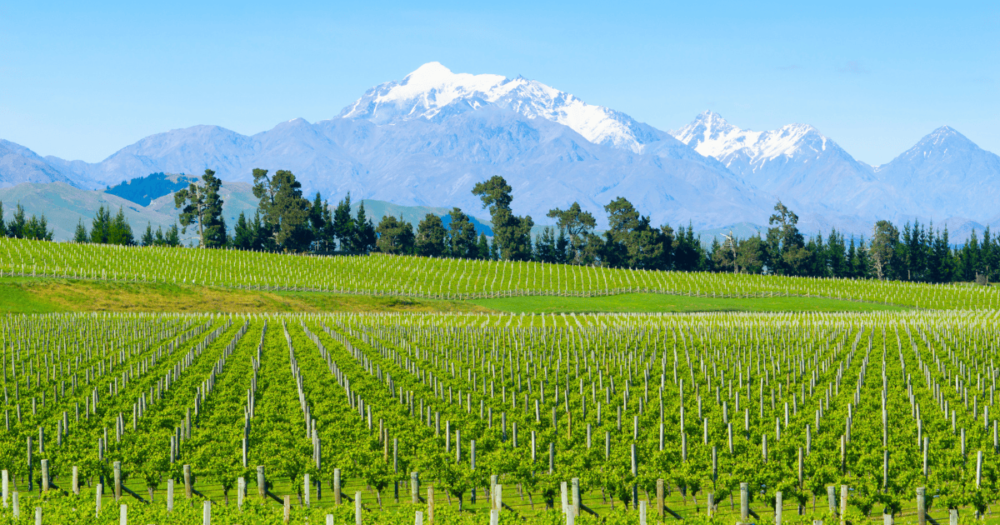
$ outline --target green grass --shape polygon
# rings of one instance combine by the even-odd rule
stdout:
[[[0,313],[33,313],[99,311],[194,312],[295,312],[350,311],[360,312],[389,311],[406,312],[491,311],[521,313],[658,312],[771,312],[810,311],[817,312],[902,310],[902,307],[823,298],[785,297],[733,299],[694,297],[664,294],[630,294],[589,298],[537,296],[459,301],[380,297],[313,292],[285,292],[249,291],[194,285],[150,283],[130,283],[42,278],[1,278],[0,283]]]
[[[566,297],[543,297],[539,296],[475,300],[469,301],[487,309],[518,313],[550,313],[631,312],[785,312],[789,311],[822,312],[900,310],[906,309],[899,306],[876,304],[825,298],[787,297],[726,299],[663,294],[622,294],[624,295],[586,298]]]
[[[42,278],[1,278],[0,283],[0,314],[17,313],[84,312],[88,311],[197,312],[269,313],[286,312],[352,311],[365,312],[390,311],[403,312],[486,311],[483,307],[468,302],[303,292],[277,292],[232,290],[228,288],[193,285],[149,283],[130,283]]]

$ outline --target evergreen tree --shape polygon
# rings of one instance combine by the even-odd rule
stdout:
[[[93,219],[90,234],[90,242],[96,244],[106,244],[108,241],[108,237],[111,225],[111,221],[110,210],[101,205],[98,210]]]
[[[540,235],[536,235],[535,246],[535,251],[534,260],[546,263],[555,263],[562,262],[563,257],[560,257],[557,251],[557,242],[552,227],[545,227]]]
[[[181,243],[178,226],[176,223],[170,227],[165,235],[164,244],[171,247],[177,247],[181,245]]]
[[[7,228],[7,236],[17,238],[25,238],[27,223],[23,207],[18,203],[16,206],[12,219]]]
[[[414,246],[414,235],[412,225],[401,218],[397,220],[396,218],[390,215],[386,215],[381,220],[376,231],[378,238],[376,243],[379,252],[390,254],[412,254]]]
[[[321,194],[317,192],[311,207],[309,216],[315,250],[318,252],[325,252],[332,251],[336,246],[331,213],[327,202],[321,199]]]
[[[477,183],[471,192],[482,200],[484,209],[489,207],[494,236],[493,251],[499,245],[499,256],[506,260],[530,260],[532,252],[530,231],[534,224],[530,216],[521,217],[513,215],[510,207],[512,200],[511,193],[512,189],[502,177],[495,175],[486,181]]]
[[[830,275],[837,278],[842,278],[849,277],[848,273],[846,247],[844,241],[843,235],[838,233],[836,229],[832,229],[827,240],[827,259]]]
[[[476,258],[486,260],[491,257],[491,253],[490,244],[487,237],[485,233],[481,233],[478,240],[476,254]]]
[[[265,227],[270,231],[275,245],[278,249],[291,252],[307,251],[312,242],[312,233],[309,220],[311,206],[309,201],[302,196],[301,185],[290,171],[280,169],[270,178],[267,170],[254,169],[254,194],[260,201],[258,209]]]
[[[798,216],[784,205],[780,200],[774,207],[775,213],[770,216],[769,221],[770,228],[767,233],[767,242],[769,250],[769,262],[773,265],[772,272],[787,275],[807,275],[809,270],[809,253],[806,249],[803,234],[797,229]]]
[[[764,258],[765,246],[764,242],[758,235],[739,242],[737,250],[737,263],[741,272],[752,274],[760,274],[764,266]]]
[[[206,169],[200,183],[191,183],[188,188],[182,189],[175,193],[175,208],[182,208],[180,219],[184,234],[188,226],[197,224],[199,236],[199,245],[204,248],[216,248],[225,246],[226,242],[225,224],[222,215],[223,201],[219,194],[222,182],[211,169]]]
[[[339,202],[333,214],[333,233],[339,243],[339,249],[342,251],[352,251],[355,232],[354,220],[351,216],[351,197],[349,191],[343,200]]]
[[[367,217],[364,203],[362,200],[359,204],[357,215],[353,222],[353,233],[351,250],[357,253],[367,253],[375,249],[377,238],[375,227],[371,219]]]
[[[880,280],[885,279],[892,274],[892,263],[893,257],[896,253],[896,246],[899,241],[899,235],[898,231],[889,221],[881,220],[875,224],[869,250],[870,262],[876,278]]]
[[[23,238],[27,239],[51,241],[54,233],[47,228],[47,221],[43,213],[39,218],[33,215],[30,218],[25,224],[23,232]]]
[[[125,216],[121,207],[111,223],[108,230],[107,239],[107,244],[130,246],[134,243],[133,231]]]
[[[428,213],[425,217],[418,225],[415,243],[416,254],[421,256],[432,257],[439,257],[443,255],[446,249],[445,240],[447,234],[440,216]]]
[[[89,236],[86,229],[81,217],[78,221],[74,234],[73,242],[77,243],[85,243],[89,242]]]
[[[5,224],[4,217],[3,203],[0,201],[0,237],[4,237],[7,236],[7,229]]]
[[[583,211],[578,202],[574,202],[566,211],[556,208],[549,211],[547,217],[557,219],[557,228],[569,235],[569,244],[572,250],[570,257],[565,261],[579,264],[587,264],[580,260],[585,250],[585,243],[591,239],[590,235],[596,226],[596,220],[590,212]]]
[[[448,250],[448,254],[453,257],[460,258],[474,258],[478,257],[478,251],[476,243],[476,234],[475,227],[469,216],[463,213],[460,208],[454,207],[449,214],[450,221],[449,225]]]
[[[572,244],[572,239],[566,236],[566,230],[560,228],[558,237],[556,238],[554,248],[554,262],[563,263],[589,264],[594,261],[587,256],[588,252],[586,239],[597,236],[587,233],[582,233],[578,235],[579,238],[577,244]]]
[[[141,245],[144,247],[153,246],[155,242],[153,232],[151,228],[151,224],[147,221],[147,227],[141,238]]]
[[[246,220],[244,212],[240,212],[234,229],[233,242],[233,248],[241,250],[253,250],[256,239],[256,234],[252,229],[251,223]]]
[[[166,246],[166,240],[163,233],[161,226],[159,226],[155,234],[154,241],[154,246]]]

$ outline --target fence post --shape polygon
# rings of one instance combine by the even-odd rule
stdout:
[[[707,516],[712,518],[714,511],[714,493],[707,493],[706,506]]]
[[[211,525],[211,501],[207,500],[203,502],[203,525]]]
[[[415,472],[411,472],[410,478],[411,504],[419,504],[419,477],[418,472],[413,471]]]
[[[362,491],[357,491],[355,497],[355,525],[362,525],[362,502],[361,504]]]
[[[191,467],[188,463],[183,466],[183,475],[185,486],[185,494],[187,499],[191,499],[192,497]]]
[[[748,484],[745,482],[740,482],[740,515],[742,523],[747,523],[749,514],[748,488]]]
[[[9,472],[5,468],[2,472],[2,494],[3,506],[5,509],[8,505],[9,478]]]
[[[639,502],[639,511],[640,525],[646,525],[647,523],[646,519],[647,509],[647,502],[644,500]]]
[[[833,516],[836,512],[836,494],[835,487],[831,485],[832,486],[827,486],[828,506],[829,514]]]
[[[238,508],[241,509],[246,495],[246,482],[245,477],[242,476],[238,478],[238,490],[237,492]]]
[[[310,495],[310,477],[308,473],[305,473],[303,479],[304,503],[305,507],[308,508],[311,506]]]
[[[917,507],[917,516],[919,525],[926,525],[926,516],[925,487],[919,487],[916,489]]]
[[[103,490],[103,484],[97,484],[95,493],[96,497],[95,510],[95,516],[99,517],[101,509],[102,496]],[[17,507],[18,493],[14,491],[15,518],[17,515]]]
[[[266,499],[266,489],[267,491],[265,472],[265,467],[260,464],[257,468],[257,478],[258,494],[261,499],[264,500]]]
[[[114,493],[116,501],[119,501],[121,498],[122,487],[121,478],[121,461],[115,461],[113,465],[114,471],[114,481],[115,485],[114,489]]]
[[[335,503],[336,505],[340,505],[342,503],[341,498],[341,470],[338,468],[334,468],[334,481]]]
[[[841,485],[840,507],[841,523],[846,525],[846,518],[848,507],[848,485]]]
[[[42,525],[42,508],[40,507],[36,507],[35,512],[35,525]]]
[[[174,502],[174,479],[167,479],[167,510],[168,512],[172,511]]]
[[[781,525],[782,518],[783,496],[781,491],[776,491],[775,496],[775,525]]]
[[[434,489],[433,485],[427,487],[427,511],[428,523],[433,523],[434,519]]]
[[[49,464],[47,459],[41,459],[41,485],[42,492],[48,492],[50,484],[49,481]]]
[[[75,495],[79,495],[79,470],[77,466],[72,466],[72,490]],[[3,483],[6,485],[6,475]],[[6,505],[6,497],[4,500],[5,507]],[[6,488],[4,492],[6,493]]]
[[[959,525],[959,515],[957,509],[950,509],[949,514],[949,525]]]
[[[657,515],[662,519],[664,512],[664,480],[661,478],[657,479],[656,488],[656,496]]]

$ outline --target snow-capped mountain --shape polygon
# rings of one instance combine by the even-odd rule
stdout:
[[[756,131],[740,129],[713,112],[707,110],[685,127],[671,133],[679,140],[692,147],[699,153],[719,160],[731,171],[750,184],[781,199],[808,214],[831,216],[857,216],[867,220],[878,218],[896,219],[901,210],[911,211],[914,205],[895,188],[879,182],[870,166],[856,160],[832,140],[822,134],[814,127],[802,124],[791,124],[772,131]]]
[[[454,73],[436,61],[422,66],[398,82],[388,82],[372,88],[354,103],[343,110],[339,117],[347,119],[365,119],[380,125],[407,120],[422,119],[439,122],[455,114],[490,106],[512,110],[531,119],[541,118],[564,125],[574,130],[590,142],[641,153],[644,144],[664,139],[665,133],[638,122],[627,115],[607,108],[587,104],[572,95],[555,89],[539,82],[519,77],[511,79],[499,75]]]
[[[986,223],[995,222],[1000,215],[1000,156],[982,149],[959,132],[947,126],[943,126],[924,137],[913,147],[888,163],[875,169],[875,175],[882,182],[902,190],[914,201],[917,210],[923,210],[925,215],[932,215],[937,218],[962,217]]]
[[[812,126],[797,124],[762,132],[741,129],[708,111],[677,132],[666,133],[611,109],[587,104],[570,94],[525,78],[454,73],[437,62],[425,64],[399,81],[374,86],[334,118],[314,123],[296,118],[249,137],[217,126],[196,126],[148,136],[96,164],[40,156],[16,144],[0,141],[0,187],[27,182],[68,182],[79,188],[100,188],[154,172],[198,174],[209,168],[226,181],[250,182],[253,168],[292,170],[309,193],[318,191],[334,202],[350,191],[354,200],[374,199],[410,206],[460,207],[473,214],[483,214],[481,202],[470,193],[474,184],[499,173],[514,187],[514,210],[544,224],[547,210],[577,202],[604,222],[604,205],[620,195],[627,198],[656,225],[692,223],[696,228],[717,228],[739,223],[765,225],[776,200],[788,202],[801,218],[800,226],[809,233],[834,227],[849,233],[868,234],[875,219],[973,225],[1000,223],[996,206],[1000,176],[1000,157],[982,150],[950,128],[942,128],[887,165],[875,169],[857,160]]]

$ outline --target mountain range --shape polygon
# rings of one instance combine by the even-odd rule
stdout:
[[[875,168],[859,161],[814,127],[795,123],[772,131],[749,131],[730,124],[717,114],[707,111],[679,130],[661,131],[618,111],[586,103],[570,94],[526,78],[454,73],[437,62],[427,63],[400,80],[374,86],[334,118],[313,123],[296,118],[249,137],[217,126],[196,126],[148,136],[95,164],[40,156],[24,147],[0,139],[0,188],[26,183],[62,183],[87,191],[157,172],[197,174],[208,168],[232,183],[250,183],[252,168],[292,170],[309,193],[319,191],[333,202],[350,192],[354,199],[373,199],[405,206],[460,207],[471,215],[484,215],[480,201],[470,193],[474,184],[498,173],[513,187],[515,213],[530,214],[537,223],[549,223],[545,212],[577,201],[606,225],[603,206],[620,195],[627,198],[655,224],[692,225],[701,231],[739,224],[765,225],[776,200],[782,200],[801,216],[801,228],[809,233],[834,228],[853,234],[868,234],[876,219],[933,221],[936,226],[948,225],[954,239],[989,224],[1000,224],[1000,157],[981,148],[952,128],[940,127],[887,164]]]

